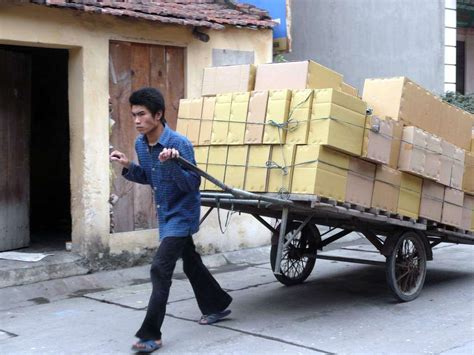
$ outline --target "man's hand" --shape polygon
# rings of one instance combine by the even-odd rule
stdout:
[[[114,161],[119,163],[120,164],[124,167],[128,169],[130,166],[130,161],[125,154],[119,151],[115,150],[110,154],[110,161],[114,162]]]
[[[164,148],[160,154],[159,155],[159,159],[162,163],[170,159],[176,158],[179,157],[179,151],[173,148]]]

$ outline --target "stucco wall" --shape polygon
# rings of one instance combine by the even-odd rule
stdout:
[[[285,57],[291,60],[313,59],[343,74],[346,82],[361,89],[365,78],[374,77],[407,76],[432,91],[439,93],[444,92],[444,0],[334,0],[330,1],[292,0],[292,7],[292,52]]]
[[[163,25],[158,23],[86,13],[72,10],[50,8],[34,5],[0,5],[0,44],[68,48],[70,53],[69,68],[69,100],[71,148],[71,189],[72,237],[74,250],[93,256],[103,251],[117,253],[123,250],[139,252],[140,248],[156,246],[157,231],[145,231],[115,235],[109,235],[109,210],[108,127],[108,93],[109,89],[108,54],[110,40],[119,40],[179,46],[186,47],[186,97],[200,96],[203,68],[211,65],[213,48],[254,51],[256,63],[272,61],[272,34],[270,30],[259,31],[230,28],[223,31],[208,31],[211,40],[206,43],[199,41],[192,36],[192,27]],[[242,245],[251,246],[268,242],[268,232],[265,237],[230,240],[235,236],[249,235],[262,236],[262,230],[253,222],[243,221],[233,221],[240,226],[224,241],[217,236],[211,220],[204,236],[197,239],[203,241],[202,249],[231,249]]]

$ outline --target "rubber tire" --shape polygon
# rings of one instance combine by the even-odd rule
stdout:
[[[287,286],[291,286],[303,283],[307,279],[311,273],[314,267],[316,261],[317,249],[317,239],[313,233],[312,229],[308,227],[304,227],[301,232],[302,233],[301,237],[306,239],[308,241],[311,251],[314,251],[314,257],[309,258],[301,274],[296,278],[291,278],[283,274],[278,275],[274,274],[275,278],[281,283]],[[270,261],[272,270],[276,269],[275,268],[276,258],[277,254],[278,244],[272,243],[271,247],[270,256]],[[286,235],[295,230],[299,227],[300,223],[296,222],[288,222],[286,231]],[[278,233],[277,237],[279,236],[280,224],[276,229]],[[318,234],[319,232],[315,226],[315,230]]]
[[[414,232],[408,231],[400,235],[391,253],[387,258],[386,263],[386,278],[390,289],[393,294],[399,301],[406,302],[412,301],[418,297],[422,290],[426,275],[427,261],[427,255],[424,243],[419,235]],[[413,293],[408,294],[403,292],[398,286],[395,273],[395,264],[398,250],[405,239],[410,239],[415,246],[419,254],[422,268],[422,275],[417,288]]]

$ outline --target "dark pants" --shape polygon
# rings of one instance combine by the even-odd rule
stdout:
[[[151,339],[156,340],[161,339],[161,327],[165,315],[167,302],[172,281],[172,277],[176,262],[181,257],[183,260],[183,269],[191,284],[199,307],[202,313],[207,315],[225,310],[230,304],[232,300],[231,296],[223,290],[202,262],[200,255],[196,252],[192,237],[167,237],[163,239],[153,260],[150,273],[153,287],[147,310],[146,316],[141,327],[136,334],[139,339]]]

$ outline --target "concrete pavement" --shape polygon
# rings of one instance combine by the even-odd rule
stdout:
[[[227,263],[222,267],[215,257],[213,271],[220,284],[233,295],[232,315],[226,320],[213,326],[200,326],[196,322],[200,315],[189,284],[178,267],[174,280],[163,330],[164,347],[156,353],[166,354],[245,354],[288,353],[292,354],[321,353],[356,354],[413,353],[473,354],[474,348],[474,247],[445,244],[435,248],[434,261],[429,262],[425,286],[419,298],[409,303],[397,303],[389,293],[383,267],[319,259],[310,278],[304,284],[287,288],[275,280],[268,265],[268,247],[227,255]],[[46,286],[32,285],[0,290],[2,309],[0,313],[0,353],[5,354],[127,354],[134,339],[133,335],[142,320],[151,288],[147,280],[148,268],[133,269],[73,277],[68,285],[57,286],[59,279]],[[370,246],[358,242],[341,249],[326,251],[326,255],[363,258],[375,261],[384,261]],[[26,299],[36,294],[36,300]]]

